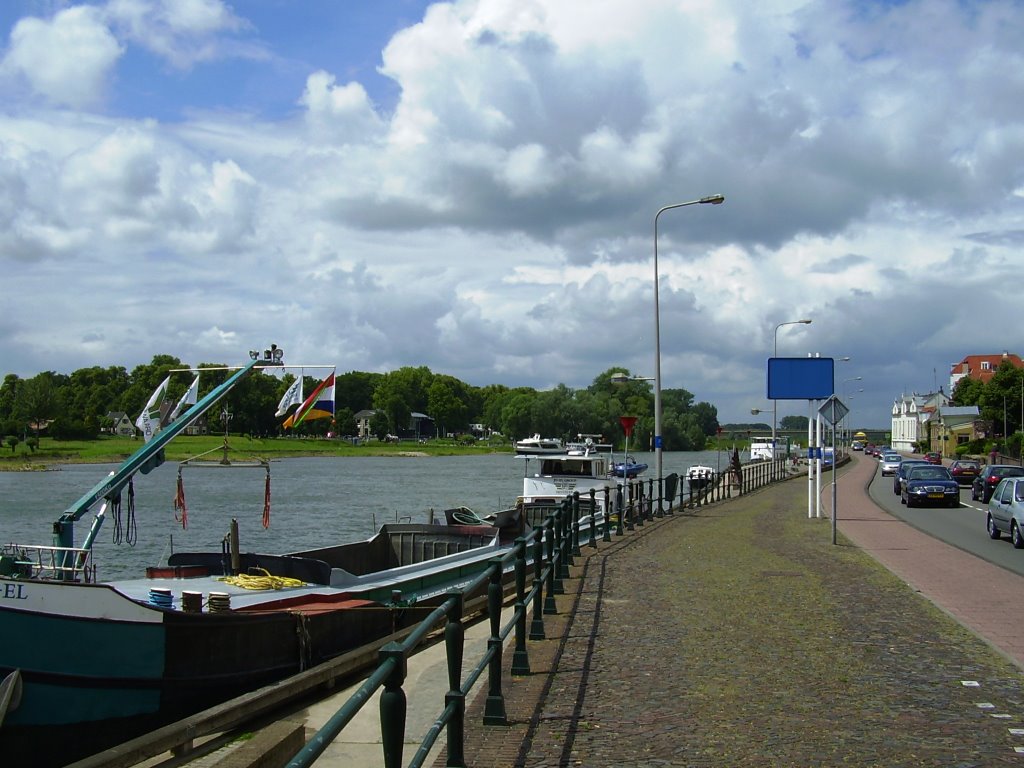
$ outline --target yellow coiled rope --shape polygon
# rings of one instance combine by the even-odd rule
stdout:
[[[302,586],[306,583],[296,578],[274,576],[264,569],[256,568],[252,570],[261,572],[255,574],[251,573],[220,577],[216,580],[246,589],[257,590],[279,590],[286,587],[293,587]]]

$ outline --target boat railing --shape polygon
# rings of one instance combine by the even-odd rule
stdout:
[[[37,545],[25,545],[10,543],[0,548],[0,576],[46,580],[58,580],[66,582],[79,582],[91,583],[96,581],[96,567],[92,557],[92,550],[83,548]]]

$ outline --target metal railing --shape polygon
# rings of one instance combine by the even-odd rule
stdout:
[[[96,568],[92,558],[92,549],[38,545],[24,545],[12,543],[0,547],[0,575],[18,578],[71,581],[82,581],[89,583],[95,581]]]
[[[390,643],[380,650],[380,665],[291,760],[288,768],[310,767],[377,692],[381,691],[379,704],[384,767],[397,768],[403,765],[407,700],[404,688],[408,659],[443,620],[448,682],[444,705],[408,765],[417,768],[424,764],[444,730],[447,735],[447,766],[465,766],[464,749],[466,698],[486,673],[487,687],[483,718],[484,725],[507,725],[502,678],[505,640],[513,638],[510,672],[514,677],[531,674],[527,641],[545,640],[544,616],[558,613],[555,597],[565,593],[564,582],[582,546],[597,547],[597,539],[607,542],[656,518],[672,515],[678,476],[672,480],[672,496],[664,496],[666,479],[626,479],[614,490],[603,488],[603,510],[616,510],[607,514],[597,514],[597,491],[590,489],[586,503],[590,513],[582,516],[580,493],[567,497],[527,534],[516,539],[509,553],[492,559],[483,573],[464,589],[452,593],[403,641]],[[486,590],[489,631],[485,652],[463,681],[462,672],[465,647],[465,631],[462,620],[465,601]],[[500,623],[505,597],[504,581],[510,572],[514,581],[512,613],[504,625]]]

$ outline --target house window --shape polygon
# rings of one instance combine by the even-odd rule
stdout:
[[[991,369],[991,365],[989,361],[982,361],[981,364],[981,370],[986,371],[990,370]]]

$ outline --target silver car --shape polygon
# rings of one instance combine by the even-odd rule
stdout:
[[[1012,543],[1015,548],[1024,548],[1024,477],[1006,477],[1001,480],[992,494],[988,503],[987,530],[991,539],[999,539],[1004,532],[1009,534]]]
[[[893,476],[899,468],[902,458],[899,454],[889,453],[884,455],[880,462],[882,476]]]

